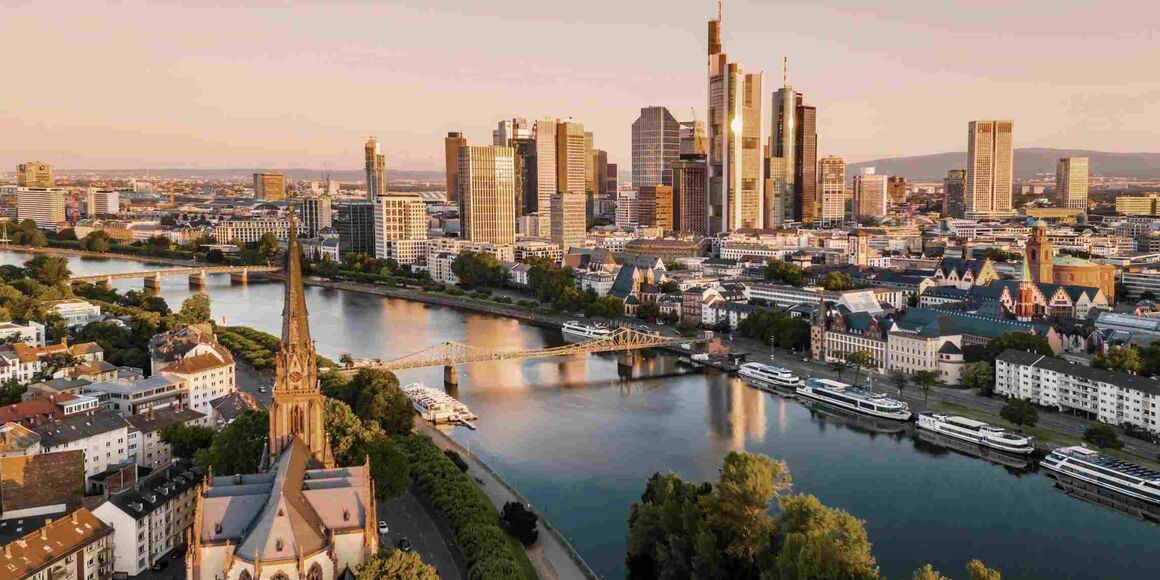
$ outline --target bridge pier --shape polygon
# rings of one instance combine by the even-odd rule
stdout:
[[[230,277],[231,283],[242,284],[248,284],[248,277],[249,273],[248,269],[244,269],[239,272],[231,272]]]
[[[618,374],[621,378],[630,379],[633,375],[633,371],[636,360],[636,355],[634,351],[631,350],[627,351],[623,351],[617,355],[617,370]]]
[[[446,366],[444,366],[444,384],[445,388],[454,388],[458,386],[458,381],[459,379],[457,367],[450,365]]]
[[[144,289],[149,291],[158,292],[161,290],[161,275],[155,275],[150,277],[145,277],[143,281]]]
[[[191,273],[188,277],[189,285],[200,288],[204,288],[206,284],[206,274],[204,270],[196,273]]]
[[[106,289],[112,287],[113,280],[113,276],[109,276],[104,279],[95,281],[95,285]]]

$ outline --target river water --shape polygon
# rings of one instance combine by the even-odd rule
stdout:
[[[451,436],[476,454],[543,511],[601,576],[622,578],[628,508],[640,495],[649,474],[670,470],[690,480],[714,479],[722,457],[731,450],[749,450],[788,462],[796,491],[811,494],[864,520],[880,566],[890,578],[909,578],[912,571],[926,561],[957,579],[969,559],[978,558],[1002,571],[1004,578],[1160,578],[1160,528],[1066,495],[1041,474],[968,456],[919,439],[900,426],[834,415],[746,387],[739,380],[716,374],[621,381],[614,355],[478,364],[462,368],[456,396],[480,416],[478,432],[456,427]],[[561,343],[559,332],[489,316],[350,292],[312,288],[306,289],[312,332],[321,353],[335,359],[345,351],[359,357],[395,358],[443,341],[459,341],[486,348],[537,348]],[[216,319],[279,333],[283,286],[274,282],[232,286],[226,275],[210,276],[208,289]],[[158,269],[135,261],[72,258],[70,264],[77,275]],[[184,278],[166,278],[162,294],[175,310],[191,292]],[[441,385],[442,372],[439,368],[400,372],[400,381]],[[658,355],[637,363],[636,376],[672,369],[671,358]],[[21,263],[28,255],[0,251],[0,263]],[[137,280],[116,283],[120,290],[141,288]]]

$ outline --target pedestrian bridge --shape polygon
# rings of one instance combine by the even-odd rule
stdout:
[[[160,288],[161,277],[187,276],[191,285],[204,286],[206,275],[226,273],[231,275],[231,281],[246,283],[250,273],[278,272],[281,268],[270,266],[207,266],[197,267],[119,273],[115,274],[102,274],[70,277],[70,282],[77,283],[87,283],[103,285],[111,285],[114,280],[143,279],[145,288],[156,289]]]

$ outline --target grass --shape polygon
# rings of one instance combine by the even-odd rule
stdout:
[[[505,533],[507,541],[517,556],[517,563],[521,570],[521,576],[526,580],[537,580],[539,577],[522,543],[514,537]],[[541,534],[545,533],[541,529]]]

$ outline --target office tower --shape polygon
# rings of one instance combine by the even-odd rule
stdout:
[[[972,219],[1002,217],[1012,215],[1013,143],[1013,120],[980,120],[970,122],[968,132],[968,146],[967,175],[965,193],[965,216]]]
[[[285,178],[283,174],[279,173],[253,173],[254,189],[254,198],[258,200],[271,201],[276,201],[286,199]]]
[[[498,146],[511,147],[514,140],[523,139],[531,139],[533,134],[532,128],[525,118],[514,118],[510,120],[503,120],[498,123],[497,129],[493,131],[493,145]]]
[[[516,191],[515,176],[515,150],[510,147],[489,147],[469,146],[459,148],[459,201],[461,225],[461,237],[469,241],[511,245],[515,242],[516,215],[515,210]],[[580,216],[583,220],[583,207]]]
[[[771,131],[768,146],[768,159],[766,164],[765,187],[765,223],[767,227],[776,227],[787,221],[796,219],[794,187],[796,171],[797,123],[797,114],[796,109],[797,95],[783,77],[783,87],[773,93],[770,115],[771,121]]]
[[[52,165],[36,161],[23,163],[17,165],[17,187],[23,187],[49,188],[55,186],[54,169]]]
[[[854,177],[854,220],[859,221],[881,218],[886,214],[887,204],[887,176],[875,174],[874,168],[864,168],[861,174]]]
[[[551,241],[560,246],[563,251],[567,252],[569,248],[582,245],[586,233],[585,210],[585,193],[562,191],[553,194],[551,202]]]
[[[615,225],[621,228],[636,228],[639,224],[639,203],[638,192],[634,191],[621,191],[617,193]]]
[[[953,169],[948,171],[946,178],[944,178],[944,195],[942,213],[946,216],[958,218],[964,218],[965,211],[966,169]]]
[[[744,92],[742,102],[741,194],[738,198],[740,204],[734,206],[739,214],[734,218],[735,227],[748,228],[764,228],[764,157],[761,145],[763,73],[745,74]]]
[[[103,215],[115,215],[120,212],[119,201],[119,192],[112,190],[94,188],[90,187],[87,191],[85,201],[85,216],[91,218]]]
[[[638,117],[632,124],[632,184],[634,189],[668,183],[667,170],[669,164],[679,158],[680,136],[680,125],[665,107],[656,106],[642,108]]]
[[[586,192],[585,171],[587,154],[585,132],[582,124],[571,121],[562,121],[557,123],[556,132],[556,190],[566,192],[582,194]]]
[[[684,233],[702,235],[709,235],[708,210],[708,166],[704,155],[693,154],[685,156],[672,164],[673,198],[673,230]]]
[[[606,195],[615,200],[619,190],[619,184],[618,165],[615,163],[608,163],[606,166],[607,177],[606,186]]]
[[[641,187],[638,193],[638,224],[645,227],[659,227],[665,230],[673,230],[673,186],[656,185]]]
[[[795,113],[796,117],[795,148],[794,197],[795,219],[805,224],[811,224],[815,219],[818,212],[817,177],[817,149],[816,108],[803,104],[803,95],[798,92]]]
[[[907,202],[907,185],[905,177],[901,176],[890,176],[887,181],[888,193],[888,199],[891,204],[900,204]]]
[[[322,229],[333,227],[332,208],[332,199],[328,196],[309,196],[300,199],[300,210],[304,235],[309,238],[317,237]]]
[[[367,188],[367,199],[371,201],[376,197],[387,193],[385,156],[381,152],[380,145],[376,138],[370,137],[365,146],[365,165]]]
[[[831,155],[819,160],[820,204],[820,212],[817,217],[817,221],[824,225],[836,225],[844,221],[845,215],[846,164],[842,157]]]
[[[456,202],[459,189],[458,182],[458,149],[467,145],[467,141],[461,132],[449,132],[445,139],[445,172],[447,188],[447,201],[452,202]]]
[[[1059,158],[1056,174],[1056,194],[1059,207],[1086,210],[1088,206],[1088,193],[1089,159],[1085,157]]]
[[[55,230],[58,225],[66,222],[65,203],[65,190],[60,188],[24,187],[18,187],[16,192],[17,202],[17,221],[33,220],[39,228]]]
[[[407,265],[413,264],[420,257],[426,254],[428,225],[425,204],[420,196],[414,193],[394,193],[376,197],[374,201],[374,210],[375,232],[374,237],[375,257],[381,259],[391,259],[400,264]]]
[[[596,191],[595,180],[595,167],[593,153],[593,132],[584,132],[584,152],[585,174],[585,192],[591,193]]]
[[[334,227],[338,232],[339,238],[340,256],[349,253],[358,253],[370,255],[374,255],[375,233],[374,204],[370,201],[361,200],[342,203],[338,204],[337,211],[334,221]]]
[[[700,120],[679,122],[679,154],[680,158],[685,158],[690,155],[707,155],[708,151],[708,145],[705,133],[704,123]]]
[[[607,197],[608,193],[608,171],[607,152],[597,149],[592,151],[595,179],[595,186],[594,193],[598,199],[603,199]]]
[[[551,231],[551,203],[552,195],[557,191],[557,163],[556,142],[557,120],[552,118],[546,118],[536,122],[534,126],[534,133],[536,166],[535,204],[527,210],[538,213],[540,220],[540,232],[546,233]]]

